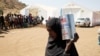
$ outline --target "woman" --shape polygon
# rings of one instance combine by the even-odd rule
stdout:
[[[46,49],[45,56],[69,56],[67,55],[72,56],[78,56],[78,54],[74,44],[74,41],[75,43],[78,39],[79,38],[77,33],[75,33],[75,39],[73,41],[67,40],[62,40],[61,28],[60,19],[58,18],[51,18],[48,22],[47,20],[46,26],[48,33],[49,31],[49,36],[47,45]]]

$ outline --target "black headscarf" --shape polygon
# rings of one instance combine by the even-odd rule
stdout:
[[[46,26],[51,28],[57,35],[57,39],[61,39],[62,37],[61,31],[61,27],[60,18],[49,18],[51,19],[47,21]]]

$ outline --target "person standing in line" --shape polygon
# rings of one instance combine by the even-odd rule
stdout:
[[[100,45],[100,28],[98,31],[98,45]]]
[[[44,19],[43,15],[42,17],[41,15],[41,25]]]
[[[3,13],[0,17],[0,20],[1,28],[3,31],[3,28],[5,28],[4,18]]]

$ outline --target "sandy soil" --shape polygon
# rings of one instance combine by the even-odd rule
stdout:
[[[45,28],[45,27],[38,26],[36,27],[28,28],[20,29],[16,29],[10,30],[7,32],[3,32],[5,33],[0,34],[0,56],[44,56],[46,44],[47,44],[48,34],[48,33]],[[97,27],[88,28],[80,27],[76,27],[76,31],[77,31],[80,37],[80,38],[77,43],[75,43],[80,56],[100,56],[100,46],[98,45],[97,32],[97,31],[100,27],[99,26]]]

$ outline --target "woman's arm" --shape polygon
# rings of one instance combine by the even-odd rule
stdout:
[[[63,54],[65,56],[70,56],[69,49],[70,51],[71,45],[73,42],[73,41],[68,40],[67,39],[66,44],[65,50]]]
[[[79,36],[76,32],[74,35],[74,39],[72,40],[68,40],[66,41],[66,45],[64,53],[68,53],[68,52],[70,49],[72,43],[77,42],[78,38],[79,40]]]

